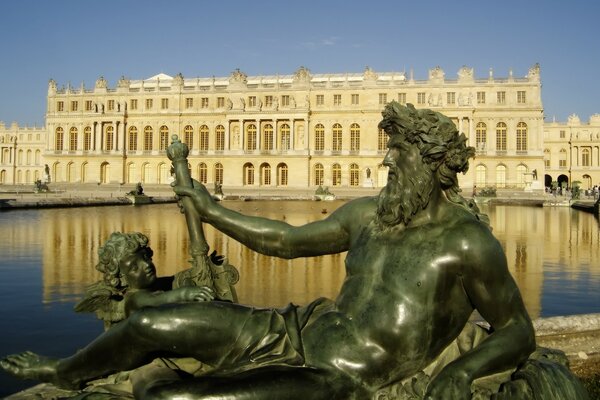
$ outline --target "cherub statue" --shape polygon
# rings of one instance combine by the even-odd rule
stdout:
[[[204,286],[190,286],[173,288],[174,276],[157,277],[155,267],[152,261],[153,251],[148,245],[149,240],[145,235],[136,232],[132,233],[114,232],[98,251],[99,259],[96,269],[103,273],[103,279],[93,284],[88,288],[84,299],[74,307],[76,312],[95,312],[99,319],[104,321],[105,329],[118,322],[125,319],[133,312],[144,307],[155,307],[163,304],[213,300],[214,294],[211,288]],[[217,252],[212,255],[213,259]]]

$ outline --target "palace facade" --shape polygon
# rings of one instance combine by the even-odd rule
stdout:
[[[439,111],[450,117],[478,151],[470,169],[459,181],[462,188],[494,186],[501,188],[543,188],[544,173],[551,170],[554,150],[546,146],[559,124],[544,124],[539,65],[535,64],[525,77],[495,77],[491,69],[485,78],[475,78],[473,68],[462,67],[455,78],[447,78],[441,67],[430,69],[427,80],[415,80],[412,75],[401,72],[376,72],[369,68],[359,74],[313,74],[302,66],[292,75],[270,76],[248,76],[238,69],[228,77],[190,78],[160,74],[144,80],[120,79],[112,89],[102,77],[95,82],[94,88],[58,88],[54,80],[49,81],[45,129],[28,134],[26,128],[12,127],[14,132],[0,124],[0,136],[8,139],[2,145],[1,183],[29,183],[42,176],[44,164],[48,164],[52,183],[134,183],[165,184],[170,181],[170,164],[165,151],[175,133],[190,147],[189,162],[193,177],[210,186],[217,182],[227,187],[285,188],[346,187],[382,187],[387,181],[387,168],[381,165],[386,149],[387,136],[377,128],[384,105],[393,100]],[[598,169],[598,147],[591,147],[589,163]],[[584,145],[569,148],[583,158]],[[600,179],[589,174],[594,184]]]

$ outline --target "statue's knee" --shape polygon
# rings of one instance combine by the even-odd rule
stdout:
[[[130,328],[136,332],[141,334],[145,333],[150,332],[155,329],[156,326],[160,325],[160,321],[161,317],[156,311],[149,308],[141,309],[137,311],[128,317],[127,322]]]

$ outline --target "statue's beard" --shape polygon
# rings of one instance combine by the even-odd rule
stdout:
[[[384,231],[393,227],[400,223],[408,224],[414,215],[419,211],[425,208],[429,202],[433,187],[433,174],[427,166],[416,171],[406,171],[403,173],[395,166],[391,166],[389,170],[389,179],[387,184],[381,191],[378,198],[378,205],[376,219],[375,221],[380,230]]]

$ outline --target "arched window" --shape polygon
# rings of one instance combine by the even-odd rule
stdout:
[[[265,124],[263,127],[261,146],[263,150],[273,150],[273,125],[269,124]]]
[[[103,162],[100,167],[100,182],[103,183],[109,183],[110,181],[110,164],[107,162]]]
[[[339,164],[335,163],[332,167],[332,186],[340,186],[341,184],[341,167]]]
[[[64,129],[61,127],[57,127],[55,133],[55,149],[60,151],[63,150],[64,142]]]
[[[246,128],[246,150],[251,151],[252,151],[256,150],[257,138],[257,129],[255,124],[248,124]]]
[[[517,179],[517,186],[521,188],[525,187],[525,174],[526,174],[528,170],[527,166],[523,165],[524,164],[520,164],[516,167]]]
[[[214,182],[218,184],[223,184],[223,165],[220,163],[216,163],[214,167]]]
[[[243,167],[243,184],[246,185],[254,185],[254,168],[253,164],[249,163],[245,163]]]
[[[83,150],[86,151],[87,151],[91,150],[92,136],[92,131],[90,126],[86,126],[84,129],[84,146]]]
[[[74,183],[76,178],[75,175],[75,164],[71,162],[67,164],[67,182],[72,183],[73,181]]]
[[[277,167],[277,185],[280,186],[287,186],[288,184],[288,166],[284,163],[279,163]]]
[[[207,182],[207,166],[204,162],[200,162],[198,166],[198,179],[201,183],[206,184]]]
[[[215,150],[219,151],[223,151],[225,146],[225,129],[223,125],[218,125],[215,129]]]
[[[285,123],[280,126],[279,130],[280,140],[280,150],[285,151],[289,150],[290,148],[290,126],[286,123]]]
[[[31,165],[32,150],[31,152],[31,150],[27,150],[26,157],[26,165]]]
[[[496,126],[496,150],[499,151],[506,151],[507,126],[504,122],[499,122]]]
[[[199,144],[200,151],[204,151],[202,152],[208,151],[209,143],[209,129],[207,125],[202,125],[199,130],[200,143]]]
[[[193,131],[193,127],[190,125],[186,125],[184,128],[184,136],[183,140],[190,150],[193,149],[194,144]]]
[[[151,174],[151,166],[149,163],[145,163],[142,167],[142,175],[141,179],[142,183],[148,183],[150,182]]]
[[[527,151],[527,124],[523,122],[519,122],[517,125],[516,132],[516,150],[519,151]]]
[[[480,187],[481,188],[486,186],[487,184],[486,175],[487,177],[487,168],[483,165],[481,164],[476,166],[475,173],[476,171],[475,182],[476,186]]]
[[[128,143],[128,150],[131,151],[137,151],[138,134],[138,130],[136,126],[132,126],[129,128]]]
[[[271,185],[271,166],[267,163],[262,163],[260,167],[260,181],[261,185],[266,186]]]
[[[80,177],[80,181],[83,183],[87,182],[87,176],[88,164],[87,162],[83,162],[80,169],[81,173]]]
[[[127,166],[127,183],[132,183],[136,182],[135,173],[135,163],[128,163]]]
[[[166,163],[161,162],[158,166],[157,175],[158,176],[157,183],[159,184],[163,184],[168,182],[170,168],[168,168]]]
[[[160,138],[159,150],[164,151],[168,147],[169,143],[169,130],[167,126],[164,125],[160,127],[159,132],[159,140]]]
[[[323,151],[324,149],[325,137],[325,132],[324,125],[318,123],[315,127],[315,151]]]
[[[71,151],[75,151],[77,150],[78,140],[78,131],[76,127],[71,127],[69,133],[69,150]]]
[[[588,148],[584,148],[581,153],[581,158],[582,162],[581,165],[585,167],[589,167],[591,158],[590,157],[590,151]]]
[[[482,151],[486,149],[487,137],[487,125],[483,122],[479,122],[476,126],[476,150],[478,151]]]
[[[506,166],[502,165],[498,165],[496,168],[496,187],[501,188],[507,187],[506,186]]]
[[[337,123],[333,125],[332,130],[332,151],[338,152],[342,150],[342,126]]]
[[[387,151],[388,136],[387,135],[383,129],[378,130],[378,150],[379,152],[383,152]]]
[[[356,152],[360,151],[360,128],[359,124],[355,123],[353,123],[350,127],[350,150]]]
[[[153,130],[151,126],[146,126],[144,129],[144,151],[151,151],[153,148]]]
[[[41,160],[41,151],[36,149],[34,159],[35,165],[39,165]]]
[[[316,186],[322,186],[324,183],[324,168],[322,164],[318,163],[316,164],[315,164],[313,168],[314,184]]]
[[[350,186],[359,186],[359,168],[357,164],[353,163],[352,163],[349,168],[350,182]]]
[[[106,127],[106,131],[105,132],[106,136],[105,141],[105,149],[106,151],[110,151],[114,150],[114,128],[112,125]]]
[[[19,165],[19,166],[23,164],[23,156],[24,152],[23,150],[19,150],[17,156],[17,165]]]

